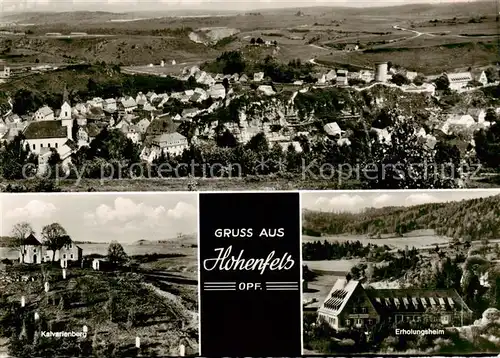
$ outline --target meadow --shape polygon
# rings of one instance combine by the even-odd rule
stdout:
[[[320,241],[338,242],[359,241],[365,245],[372,244],[381,246],[386,245],[393,249],[404,249],[407,245],[409,249],[413,248],[420,249],[431,247],[437,244],[438,245],[448,244],[451,239],[442,236],[425,234],[416,236],[410,235],[405,235],[405,237],[392,237],[370,238],[365,235],[353,235],[331,236],[326,236],[316,237],[303,235],[302,239],[302,243]]]

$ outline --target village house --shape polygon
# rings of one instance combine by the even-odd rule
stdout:
[[[64,101],[64,102],[61,107],[59,117],[60,120],[68,120],[72,118],[72,108],[68,101]]]
[[[117,111],[117,104],[116,99],[112,98],[107,98],[109,99],[105,99],[103,105],[103,109],[109,112],[115,113],[113,112]]]
[[[231,77],[230,80],[232,83],[236,83],[239,82],[239,75],[238,73],[234,73]]]
[[[131,125],[124,124],[121,129],[128,139],[129,139],[134,143],[136,144],[141,142],[141,133],[139,128],[137,125],[129,124]]]
[[[214,79],[216,82],[217,83],[222,83],[223,79],[224,79],[224,75],[219,73],[217,74],[216,75]]]
[[[81,103],[77,103],[73,108],[73,114],[76,115],[86,115],[89,109],[88,108],[85,104]]]
[[[361,70],[359,73],[359,75],[360,79],[367,83],[369,83],[375,80],[375,75],[373,71],[369,70]]]
[[[147,130],[151,122],[146,118],[142,118],[137,124],[137,128],[138,127],[140,133],[146,133]]]
[[[348,71],[343,69],[337,71],[336,84],[339,86],[347,86],[348,84]]]
[[[380,289],[364,288],[359,281],[339,279],[331,289],[318,311],[318,320],[325,322],[333,328],[340,331],[355,328],[368,328],[382,322],[394,325],[402,323],[438,321],[445,326],[461,325],[463,320],[468,323],[472,316],[472,312],[454,289],[440,290],[396,289]]]
[[[153,91],[149,91],[146,95],[147,100],[148,102],[152,102],[158,95]]]
[[[120,115],[130,114],[131,113],[135,110],[137,109],[137,104],[135,100],[131,97],[128,97],[121,100],[118,105],[118,110]]]
[[[274,95],[275,93],[274,88],[273,90],[272,86],[266,85],[260,85],[257,90],[268,96]]]
[[[103,109],[104,105],[104,100],[100,97],[94,97],[92,100],[88,101],[89,105],[92,107],[96,107],[102,109]]]
[[[0,78],[6,79],[10,78],[11,74],[11,68],[7,66],[3,66],[2,72],[1,70],[0,73]]]
[[[46,106],[43,106],[36,111],[34,115],[34,120],[37,121],[50,121],[55,119],[55,116],[53,111],[50,107]]]
[[[422,93],[426,94],[430,96],[434,96],[435,95],[436,87],[433,83],[425,83],[420,86],[416,86],[416,85],[412,83],[412,84],[406,86],[406,85],[402,86],[402,90],[405,92],[410,93]]]
[[[142,110],[146,112],[150,112],[150,113],[156,110],[156,109],[153,105],[148,102],[146,102],[146,103],[142,108]]]
[[[198,72],[195,74],[195,78],[197,83],[206,85],[211,86],[215,84],[216,82],[216,80],[209,74],[204,71],[200,71],[202,72]]]
[[[216,99],[224,98],[226,96],[226,92],[225,87],[221,84],[215,84],[215,85],[211,87],[208,91],[208,94],[211,98]]]
[[[90,124],[84,126],[80,126],[77,133],[78,146],[80,147],[82,146],[89,145],[101,131],[101,128],[94,123],[90,123]]]
[[[141,92],[139,92],[136,97],[135,101],[137,106],[140,108],[142,108],[148,101],[147,97]]]
[[[240,76],[239,81],[241,83],[247,83],[249,79],[247,75],[245,74],[244,74]]]
[[[198,109],[194,108],[188,108],[183,110],[181,116],[182,120],[190,120],[196,116],[200,111]]]
[[[179,133],[175,132],[173,133],[166,133],[153,138],[151,143],[152,149],[161,151],[165,154],[175,155],[174,156],[182,154],[183,151],[188,148],[188,143],[187,138]]]
[[[339,126],[336,122],[331,122],[333,123],[329,123],[324,126],[324,129],[327,134],[328,135],[333,137],[338,136],[340,136],[343,132]]]
[[[327,81],[326,75],[324,74],[318,74],[315,76],[317,80],[316,83],[318,85],[325,85]]]
[[[261,82],[264,78],[264,72],[257,72],[259,73],[254,73],[254,76],[253,81],[256,82]]]
[[[19,261],[22,262],[24,256],[24,263],[36,264],[40,264],[43,262],[51,262],[53,257],[53,251],[49,249],[32,234],[23,240],[19,255]],[[61,267],[67,267],[67,261],[76,262],[82,261],[83,256],[83,250],[72,242],[69,243],[55,253],[54,261],[61,261]]]
[[[418,75],[418,73],[413,71],[406,71],[405,74],[405,76],[408,80],[413,81]]]
[[[326,74],[326,78],[325,78],[327,82],[331,82],[335,80],[337,76],[336,71],[332,69],[333,70],[331,70]]]
[[[471,74],[474,80],[482,84],[483,86],[488,84],[488,80],[485,71],[481,70],[473,70]]]
[[[345,48],[344,46],[344,51],[350,52],[355,51],[357,51],[359,49],[359,45],[355,44],[346,44]]]
[[[449,82],[449,86],[451,90],[459,90],[465,88],[473,79],[473,78],[470,72],[461,72],[463,73],[458,73],[446,74],[447,77]]]

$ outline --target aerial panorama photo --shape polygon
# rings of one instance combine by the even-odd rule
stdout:
[[[289,1],[165,0],[108,1],[58,0],[0,0],[0,191],[9,192],[270,190],[490,188],[500,187],[499,14],[498,1],[387,1],[369,2],[365,0],[298,2]]]

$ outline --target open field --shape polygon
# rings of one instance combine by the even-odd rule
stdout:
[[[371,244],[378,245],[386,245],[394,249],[404,249],[407,244],[409,248],[414,248],[418,249],[425,248],[437,244],[445,244],[451,241],[447,238],[435,235],[427,235],[419,236],[379,238],[381,239],[372,238],[362,235],[329,236],[316,237],[306,236],[301,237],[303,242],[325,241],[334,242],[338,242],[359,241],[365,245]]]
[[[308,282],[308,290],[302,292],[302,297],[304,302],[310,302],[310,304],[305,307],[306,309],[311,310],[317,309],[321,304],[322,299],[326,297],[328,293],[337,280],[345,277],[345,274],[341,275],[326,274],[318,273],[313,281]],[[311,303],[314,298],[316,301]]]
[[[239,12],[228,12],[215,16],[213,12],[201,16],[175,17],[160,6],[156,12],[136,14],[130,13],[78,12],[13,15],[7,19],[13,23],[1,29],[16,32],[26,32],[25,36],[13,35],[0,37],[0,56],[12,62],[33,62],[36,58],[40,62],[104,61],[110,63],[134,66],[146,66],[150,63],[158,64],[163,59],[199,64],[229,50],[245,50],[252,37],[278,42],[279,49],[275,55],[278,59],[286,62],[296,58],[303,60],[318,58],[334,62],[350,62],[372,67],[374,62],[384,60],[403,66],[414,66],[413,70],[440,72],[454,68],[488,64],[497,60],[497,50],[495,46],[498,23],[492,14],[496,12],[494,2],[476,2],[448,5],[408,5],[386,8],[365,8],[361,9],[328,7],[293,9],[269,9],[251,13]],[[239,34],[221,45],[211,46],[195,43],[188,38],[189,33],[198,29],[224,27],[238,30]],[[383,48],[387,52],[364,53],[360,51],[351,53],[335,50],[328,45],[358,43],[362,49],[374,49]],[[464,41],[471,44],[464,49],[435,47]],[[65,38],[72,32],[84,32],[89,36]],[[49,32],[61,33],[63,38],[51,38],[44,35]],[[265,57],[269,53],[262,51],[248,55]],[[480,40],[486,45],[478,45]]]
[[[310,270],[317,272],[329,273],[335,275],[341,276],[347,274],[351,269],[353,267],[358,264],[363,260],[359,259],[346,259],[344,260],[332,260],[310,261],[303,261],[303,264],[307,266]]]

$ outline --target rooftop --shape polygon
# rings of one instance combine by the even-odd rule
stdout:
[[[62,121],[58,120],[52,121],[35,121],[30,123],[26,128],[24,132],[25,139],[38,139],[61,138],[67,138],[67,130],[65,126],[62,126]]]

